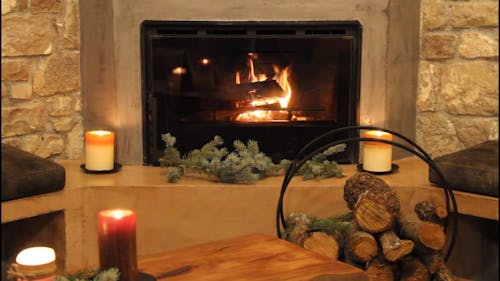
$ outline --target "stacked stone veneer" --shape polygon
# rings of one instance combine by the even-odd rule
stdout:
[[[2,62],[1,87],[2,109],[1,134],[3,143],[8,143],[45,158],[55,158],[76,159],[81,157],[83,153],[83,119],[81,114],[80,89],[80,51],[78,0],[1,0],[2,21],[1,50]]]
[[[498,2],[486,0],[457,1],[453,0],[421,0],[421,36],[417,109],[416,141],[433,156],[437,156],[456,151],[479,143],[489,139],[498,139],[498,26]]]
[[[1,85],[2,103],[2,141],[46,158],[79,159],[83,153],[83,118],[81,114],[80,81],[80,57],[78,0],[2,0],[2,81]],[[489,139],[498,139],[498,2],[494,0],[421,0],[421,37],[417,107],[416,141],[434,157],[464,148]]]

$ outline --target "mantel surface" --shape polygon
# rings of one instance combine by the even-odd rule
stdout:
[[[2,202],[2,224],[63,210],[66,242],[66,270],[97,266],[98,261],[97,226],[97,212],[109,208],[129,208],[137,211],[137,245],[138,255],[148,255],[203,243],[254,233],[276,236],[276,209],[283,178],[279,177],[266,178],[254,184],[224,184],[193,177],[184,177],[176,184],[168,183],[166,176],[167,169],[159,167],[124,165],[119,172],[111,174],[85,174],[80,167],[81,161],[74,160],[58,161],[66,169],[66,184],[63,190],[47,194]],[[283,202],[285,215],[291,212],[303,212],[309,215],[321,217],[343,214],[349,211],[343,197],[343,187],[346,179],[357,172],[356,165],[342,165],[346,177],[317,180],[303,180],[296,176],[290,183]],[[400,166],[398,172],[381,176],[396,192],[401,202],[401,212],[412,211],[416,203],[425,200],[433,200],[444,205],[445,198],[443,189],[430,184],[428,180],[428,166],[417,157],[409,157],[394,162]],[[498,221],[498,198],[456,191],[455,195],[459,213]]]
[[[78,194],[92,188],[96,193],[101,189],[133,187],[134,189],[157,188],[167,188],[185,192],[190,190],[200,192],[231,190],[235,192],[241,192],[245,189],[273,191],[274,194],[279,194],[283,178],[279,176],[266,178],[253,184],[227,184],[210,181],[203,178],[189,177],[182,177],[178,183],[168,183],[166,178],[167,168],[144,166],[123,166],[119,172],[108,174],[85,174],[80,167],[82,162],[77,160],[62,160],[58,162],[66,169],[66,183],[63,190],[56,192],[2,203],[2,223],[37,214],[64,208],[60,200],[71,194]],[[444,194],[443,189],[430,183],[428,179],[428,165],[417,157],[409,157],[394,161],[400,166],[396,173],[378,176],[387,182],[398,194],[403,205],[412,206],[420,200],[429,199],[434,199],[444,204]],[[357,172],[356,165],[342,165],[346,177],[316,180],[303,180],[299,177],[295,177],[289,184],[287,196],[291,197],[293,193],[306,194],[326,192],[342,200],[344,180]],[[489,219],[498,220],[498,198],[459,191],[454,191],[459,213]],[[23,205],[30,204],[34,202],[40,203],[23,209],[18,208]]]

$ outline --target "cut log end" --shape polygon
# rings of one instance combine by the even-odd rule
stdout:
[[[369,281],[391,281],[395,280],[394,272],[392,266],[380,258],[375,258],[373,261],[368,264],[366,269],[365,272],[368,276]]]
[[[439,250],[443,249],[446,241],[446,236],[441,226],[437,224],[428,222],[423,224],[419,231],[418,236],[421,242],[426,246],[430,248],[435,250]]]
[[[388,261],[392,262],[396,261],[409,254],[413,251],[414,246],[414,242],[410,240],[402,240],[398,237],[394,231],[388,231],[380,236],[379,239],[384,255]]]
[[[356,205],[354,212],[354,217],[356,222],[361,229],[370,233],[378,233],[389,229],[393,226],[394,217],[393,213],[384,205],[367,198],[361,198]]]
[[[323,232],[313,232],[310,237],[306,238],[303,243],[303,247],[317,253],[331,258],[336,260],[339,256],[340,246],[337,240],[331,236]]]
[[[361,231],[356,231],[350,234],[348,238],[348,242],[346,248],[347,252],[353,260],[360,263],[364,263],[369,261],[376,257],[378,253],[378,247],[377,242],[373,236],[369,233]]]
[[[436,215],[439,219],[444,220],[446,217],[447,219],[448,214],[447,209],[443,206],[437,206],[435,212]]]

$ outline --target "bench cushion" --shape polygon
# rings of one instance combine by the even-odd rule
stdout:
[[[62,166],[50,160],[48,160],[6,144],[2,144],[1,159],[1,202],[5,201],[57,191],[63,189],[65,184],[65,171]]]
[[[498,169],[498,140],[492,140],[446,155],[435,158],[434,160],[446,179],[451,189],[479,194],[498,197],[499,182]],[[429,178],[430,182],[435,184],[440,185],[440,180],[436,172],[429,167]]]

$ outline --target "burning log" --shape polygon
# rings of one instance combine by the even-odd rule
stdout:
[[[376,239],[369,233],[364,231],[356,230],[347,235],[346,241],[345,252],[350,258],[356,262],[361,263],[365,263],[371,260],[377,256],[378,252],[378,247]]]
[[[224,89],[226,99],[233,100],[238,107],[252,107],[252,102],[260,101],[264,101],[270,99],[275,99],[282,98],[286,96],[285,92],[277,82],[276,80],[266,80],[250,83],[240,84],[236,84],[229,86]]]
[[[309,237],[305,239],[303,243],[303,247],[317,253],[331,258],[336,260],[339,256],[340,249],[340,245],[337,238],[332,235],[322,232],[313,232]]]
[[[443,227],[440,225],[435,223],[422,221],[414,214],[407,214],[400,220],[402,232],[404,236],[431,249],[436,250],[442,250],[445,244],[446,236]]]
[[[365,270],[366,274],[367,274],[370,281],[391,281],[395,280],[393,265],[390,264],[381,257],[378,257],[369,262]]]
[[[412,256],[409,256],[401,260],[401,281],[430,281],[431,276],[425,265],[417,258]]]
[[[385,257],[388,261],[392,262],[396,261],[409,254],[413,251],[414,246],[414,242],[410,240],[401,240],[397,235],[393,230],[382,233],[379,238],[383,253]]]
[[[419,202],[415,205],[415,211],[420,220],[425,221],[427,221],[441,224],[443,220],[448,216],[447,211],[445,207],[437,205],[432,202],[428,200],[423,201]]]

